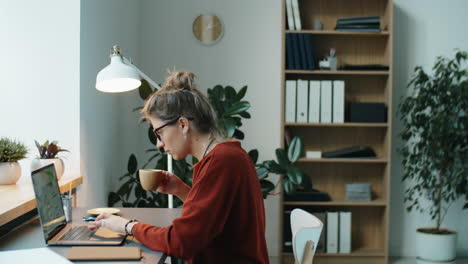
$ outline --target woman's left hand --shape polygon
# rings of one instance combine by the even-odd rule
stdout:
[[[112,230],[113,231],[121,233],[126,233],[125,230],[125,225],[130,221],[127,219],[119,216],[113,215],[106,213],[101,213],[96,219],[95,221],[89,223],[88,227],[90,230],[94,230],[100,227],[105,227]]]

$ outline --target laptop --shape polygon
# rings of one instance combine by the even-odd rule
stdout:
[[[104,245],[108,246],[113,245],[121,245],[126,238],[125,234],[118,233],[104,227],[101,227],[93,231],[89,230],[85,224],[79,225],[67,223],[66,220],[56,175],[55,165],[51,164],[32,172],[31,176],[37,203],[37,208],[45,241],[47,245],[70,245],[77,246]]]

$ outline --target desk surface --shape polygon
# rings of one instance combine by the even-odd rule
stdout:
[[[33,187],[30,179],[21,179],[17,184],[7,185],[0,185],[0,195],[2,198],[0,201],[0,226],[5,224],[14,219],[36,208],[36,202]],[[83,176],[77,176],[61,178],[59,182],[60,191],[62,192],[68,191],[70,184],[75,188],[83,183]]]
[[[46,247],[38,218],[21,226],[0,238],[0,251],[9,250],[28,249],[33,248]],[[163,227],[170,225],[174,219],[181,215],[181,209],[153,208],[121,208],[121,216],[130,219],[136,218],[141,222]],[[141,263],[157,263],[162,254],[159,252],[153,251],[142,245],[133,237],[128,237],[124,246],[138,246],[142,249],[144,256]],[[82,208],[73,208],[73,224],[86,224],[81,218],[86,215],[86,209]],[[70,247],[66,246],[50,246],[49,248],[55,252],[63,256],[67,256]],[[89,262],[80,262],[78,263],[91,263]],[[140,263],[138,262],[128,262],[131,263]],[[107,262],[98,262],[101,263],[109,263]]]

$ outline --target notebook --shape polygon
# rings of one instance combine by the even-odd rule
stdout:
[[[140,247],[106,247],[108,246],[90,247],[86,246],[82,247],[72,247],[68,254],[67,259],[75,261],[98,260],[140,260],[142,257],[142,253]]]
[[[86,225],[76,225],[68,223],[66,221],[54,165],[51,164],[31,172],[32,181],[37,203],[37,208],[45,241],[47,245],[118,245],[122,244],[127,235],[114,232],[109,229],[102,227],[94,231],[90,231]]]

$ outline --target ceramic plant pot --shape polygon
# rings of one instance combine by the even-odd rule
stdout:
[[[434,234],[430,232],[431,228],[418,228],[416,236],[416,252],[418,263],[442,263],[446,264],[451,263],[455,263],[456,253],[456,248],[457,234],[455,231],[447,230],[446,234]]]
[[[58,158],[53,158],[55,159],[33,159],[31,163],[31,171],[33,171],[53,163],[55,167],[56,171],[57,180],[60,180],[64,173],[64,163],[62,159]]]
[[[18,162],[0,162],[0,185],[5,185],[16,184],[21,175],[21,167]]]

